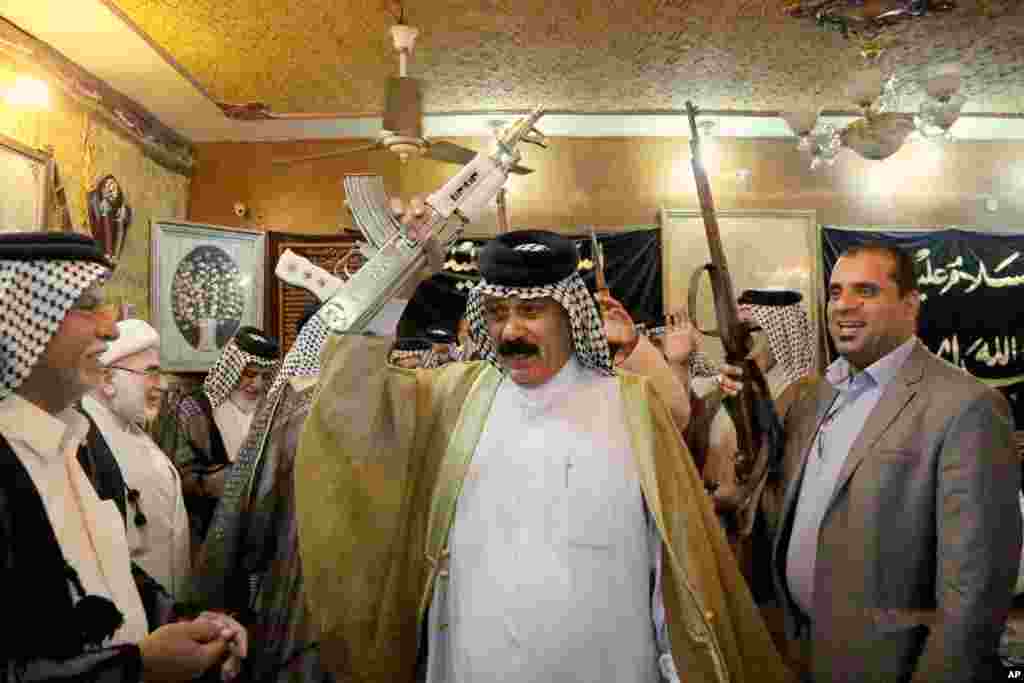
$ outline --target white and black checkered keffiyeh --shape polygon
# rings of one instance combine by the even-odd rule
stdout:
[[[280,370],[273,381],[267,395],[271,404],[282,386],[291,379],[297,377],[305,377],[318,375],[320,371],[320,355],[330,333],[329,327],[319,315],[313,315],[303,325],[294,343],[285,356]]]
[[[10,261],[0,260],[0,398],[6,397],[22,384],[59,328],[67,312],[87,288],[108,278],[111,271],[99,263],[82,260],[36,260]]]
[[[785,379],[785,387],[814,372],[815,360],[815,341],[807,312],[801,305],[775,306],[741,304],[740,311],[749,311],[752,317],[767,335],[770,349]],[[690,368],[692,376],[705,377],[718,375],[719,366],[711,362],[703,352],[695,352],[690,355]]]
[[[769,347],[786,380],[786,386],[814,372],[815,354],[815,340],[807,312],[802,305],[778,306],[770,306],[749,304],[741,306],[741,310],[749,310],[752,316],[767,334]]]
[[[614,374],[608,343],[598,308],[578,273],[574,272],[567,277],[551,285],[530,287],[517,287],[497,285],[481,280],[469,293],[466,314],[479,357],[500,367],[494,342],[490,337],[483,313],[483,304],[487,295],[502,298],[511,297],[530,299],[549,297],[555,300],[567,311],[570,321],[573,346],[578,361],[585,366],[607,375]]]
[[[265,396],[258,406],[249,430],[239,450],[238,458],[225,475],[224,493],[212,519],[204,547],[204,575],[195,580],[199,599],[219,603],[223,598],[224,582],[228,576],[234,576],[236,555],[240,541],[239,528],[246,522],[245,500],[250,482],[261,460],[271,431],[277,424],[279,405],[285,395],[288,383],[292,378],[317,376],[320,371],[320,354],[330,334],[329,327],[322,317],[314,314],[303,324],[293,345],[288,351]]]
[[[203,389],[212,407],[216,408],[223,403],[238,386],[242,373],[247,365],[253,364],[261,368],[273,368],[278,365],[279,360],[266,358],[247,352],[240,348],[235,338],[231,338],[227,343],[217,361],[208,373],[203,384]]]
[[[453,362],[467,362],[473,359],[469,344],[460,344],[452,347],[450,354],[451,360]]]

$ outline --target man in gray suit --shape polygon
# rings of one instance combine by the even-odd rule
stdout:
[[[832,270],[828,293],[829,332],[841,357],[828,367],[825,378],[787,413],[784,474],[787,484],[779,533],[775,539],[772,566],[776,587],[787,616],[787,636],[807,649],[807,681],[822,682],[916,681],[959,683],[1000,680],[996,649],[1010,606],[1021,547],[1021,521],[1016,504],[1022,476],[1012,440],[1013,426],[1008,404],[998,392],[932,354],[915,336],[920,300],[909,255],[885,246],[867,245],[845,251]]]

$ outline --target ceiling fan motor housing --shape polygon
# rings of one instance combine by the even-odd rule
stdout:
[[[383,117],[383,129],[395,135],[417,138],[422,137],[421,104],[419,85],[415,79],[405,77],[389,79],[386,95],[385,109]]]

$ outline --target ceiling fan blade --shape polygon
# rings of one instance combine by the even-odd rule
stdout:
[[[397,135],[418,138],[422,137],[421,126],[421,101],[418,81],[413,78],[403,77],[389,79],[387,87],[385,109],[383,117],[383,129],[393,132]]]
[[[428,158],[440,161],[463,165],[468,163],[478,155],[476,151],[445,141],[431,141],[424,156]]]
[[[338,157],[353,153],[378,149],[380,148],[379,143],[361,146],[347,149],[287,159],[276,159],[272,160],[272,164],[277,165],[285,165],[324,159]]]
[[[517,164],[510,168],[510,173],[520,175],[527,175],[533,173],[535,169],[533,169]]]

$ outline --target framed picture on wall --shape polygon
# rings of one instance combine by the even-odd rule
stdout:
[[[822,363],[820,344],[824,330],[821,320],[820,258],[817,220],[815,210],[730,210],[716,210],[719,229],[736,296],[750,288],[780,288],[797,290],[801,293],[818,345],[818,365]],[[691,274],[711,259],[701,210],[692,209],[663,209],[661,213],[664,299],[667,312],[686,306]],[[701,280],[695,314],[701,328],[716,328],[716,322],[711,288],[706,273]],[[718,338],[703,337],[702,348],[712,360],[724,360],[724,350]]]
[[[0,232],[45,230],[47,207],[46,197],[50,158],[46,153],[32,149],[6,136],[0,135]]]
[[[218,358],[224,346],[240,326],[249,325],[262,328],[264,292],[265,234],[256,231],[178,221],[154,221],[151,225],[151,306],[153,323],[161,338],[161,365],[166,371],[179,372],[207,371]]]

